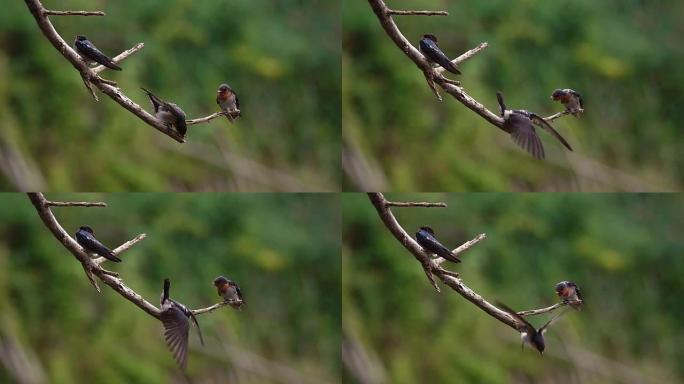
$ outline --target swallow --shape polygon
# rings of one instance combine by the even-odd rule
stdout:
[[[219,276],[212,282],[217,289],[218,295],[224,298],[224,301],[228,302],[233,308],[240,309],[245,303],[244,299],[243,299],[239,285],[235,282],[234,282],[223,276]]]
[[[87,61],[91,62],[93,61],[105,66],[106,67],[115,70],[121,71],[122,69],[112,61],[109,57],[104,54],[91,43],[86,37],[81,35],[77,35],[74,42],[74,49],[81,57]]]
[[[550,98],[555,101],[559,101],[566,107],[566,111],[576,117],[581,113],[584,113],[583,102],[581,94],[571,89],[555,89]]]
[[[145,88],[141,88],[148,96],[153,106],[156,118],[162,121],[168,126],[172,126],[184,137],[187,131],[186,120],[186,116],[183,110],[174,103],[168,103],[160,99]]]
[[[538,159],[545,159],[545,153],[542,143],[535,130],[534,125],[535,124],[550,133],[565,146],[568,150],[572,151],[572,149],[565,139],[547,122],[541,117],[534,113],[524,110],[512,110],[506,109],[504,102],[502,92],[497,92],[497,98],[500,108],[500,114],[504,121],[503,129],[510,134],[514,142],[519,146],[527,151],[533,156]]]
[[[435,63],[439,64],[446,70],[455,74],[461,74],[461,73],[455,64],[451,62],[448,58],[437,45],[437,38],[432,34],[425,34],[419,42],[419,50],[425,57],[430,64]]]
[[[75,235],[77,243],[84,248],[86,252],[104,257],[109,260],[115,262],[121,262],[122,260],[112,253],[113,252],[94,237],[94,233],[91,227],[87,226],[81,226]]]
[[[518,330],[521,334],[522,347],[524,350],[524,344],[526,343],[536,349],[542,356],[545,349],[545,344],[544,335],[548,328],[554,321],[567,312],[566,310],[556,315],[547,322],[541,328],[537,329],[528,322],[509,307],[498,301],[497,305],[503,310],[517,320],[518,326]]]
[[[576,309],[580,309],[583,301],[579,287],[573,282],[569,281],[561,281],[556,285],[555,289],[558,296],[562,298],[563,302],[566,303]]]
[[[457,256],[453,254],[450,250],[440,243],[434,236],[434,232],[432,228],[428,226],[422,226],[416,233],[416,239],[419,245],[427,251],[427,252],[435,254],[445,259],[455,263],[460,263],[461,261]]]
[[[161,309],[160,318],[165,329],[164,334],[165,340],[178,364],[182,370],[186,370],[189,330],[190,324],[189,319],[191,319],[197,328],[201,344],[204,345],[200,327],[194,314],[184,305],[174,300],[169,298],[169,294],[170,282],[168,278],[164,280],[164,284],[160,302]]]
[[[226,116],[232,124],[236,118],[241,116],[241,112],[238,112],[237,116],[233,117],[232,113],[236,111],[240,111],[240,107],[239,100],[237,95],[231,87],[227,84],[221,84],[218,89],[217,93],[216,102],[220,107],[221,110],[226,113]]]

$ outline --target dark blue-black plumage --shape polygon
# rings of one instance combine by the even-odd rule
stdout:
[[[161,310],[160,319],[165,329],[164,334],[165,339],[174,357],[181,368],[185,370],[187,363],[187,355],[190,320],[191,319],[197,328],[201,344],[204,345],[203,339],[199,325],[195,316],[186,306],[169,297],[170,281],[167,277],[164,281],[163,291],[161,297],[160,304]]]
[[[91,227],[87,226],[81,226],[77,232],[75,236],[78,243],[88,252],[97,254],[111,261],[118,262],[122,260],[112,253],[112,251],[95,238],[94,233]]]
[[[436,63],[443,67],[446,70],[455,74],[462,74],[458,69],[442,51],[437,44],[437,38],[431,34],[425,34],[419,42],[419,49],[430,63]]]
[[[74,48],[79,55],[85,59],[89,61],[94,61],[108,68],[115,70],[121,71],[122,69],[112,61],[109,57],[104,54],[91,43],[86,37],[81,35],[77,35],[74,44]]]
[[[526,110],[513,110],[507,109],[504,103],[502,92],[497,92],[497,98],[500,108],[500,114],[504,121],[503,129],[510,134],[515,143],[538,159],[545,159],[545,152],[541,140],[538,136],[534,127],[535,124],[548,132],[563,144],[568,150],[573,151],[568,143],[548,122],[538,115]]]
[[[447,260],[457,263],[462,261],[447,248],[438,241],[434,236],[434,232],[431,227],[426,226],[422,226],[416,233],[416,239],[419,245],[423,248],[428,252],[435,254]]]

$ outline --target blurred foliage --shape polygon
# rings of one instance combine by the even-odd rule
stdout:
[[[684,381],[684,312],[682,306],[684,263],[684,197],[670,194],[454,194],[388,195],[394,201],[446,201],[449,208],[392,208],[399,222],[412,236],[421,225],[431,225],[442,243],[453,248],[483,232],[488,237],[462,256],[463,263],[444,266],[460,273],[464,283],[491,302],[501,301],[518,310],[546,307],[557,301],[553,286],[561,280],[575,281],[581,288],[586,303],[581,311],[571,311],[546,333],[547,347],[543,357],[527,347],[521,352],[519,335],[441,283],[442,292],[437,294],[428,282],[419,263],[385,228],[365,195],[343,195],[343,326],[345,337],[352,337],[366,347],[369,357],[375,354],[386,371],[387,383],[534,383],[652,383]],[[541,314],[529,320],[538,327],[550,316]],[[346,382],[356,382],[345,368]]]
[[[367,163],[376,165],[389,181],[377,190],[421,191],[600,190],[681,190],[684,183],[684,141],[681,131],[682,109],[684,102],[684,47],[682,43],[684,2],[672,0],[659,1],[523,0],[455,1],[393,0],[387,4],[394,9],[448,10],[449,17],[397,16],[393,17],[405,36],[416,45],[423,33],[434,32],[447,56],[455,57],[485,40],[489,47],[461,65],[460,80],[468,93],[497,114],[495,90],[502,90],[508,107],[533,111],[545,116],[564,109],[549,98],[555,88],[573,88],[584,95],[586,113],[579,118],[564,117],[553,124],[574,148],[574,156],[564,156],[565,150],[545,132],[539,133],[546,146],[547,162],[537,161],[513,144],[511,138],[446,94],[442,103],[436,100],[419,69],[400,51],[385,33],[366,1],[343,2],[343,115],[345,144],[362,152]],[[359,189],[360,181],[345,174],[344,189]]]
[[[340,171],[340,31],[339,2],[320,1],[222,0],[206,2],[184,0],[44,1],[46,8],[104,10],[106,17],[51,17],[56,29],[70,45],[77,33],[86,35],[110,57],[143,41],[145,48],[122,63],[123,72],[104,71],[104,77],[115,80],[126,94],[146,109],[151,108],[140,87],[148,88],[162,98],[179,104],[192,119],[219,111],[215,101],[217,85],[227,81],[239,94],[243,117],[233,126],[224,118],[189,127],[187,144],[178,144],[125,111],[103,94],[96,103],[84,87],[80,76],[44,37],[22,1],[7,2],[0,17],[0,160],[5,176],[0,176],[0,189],[15,190],[28,180],[39,180],[25,188],[58,191],[272,190],[339,190]],[[273,181],[261,167],[238,160],[253,161],[277,173],[293,176],[295,185],[284,186]],[[222,151],[237,156],[224,159]]]
[[[81,224],[91,225],[99,239],[109,246],[115,246],[145,232],[149,237],[122,255],[123,263],[104,266],[120,273],[126,284],[157,306],[164,277],[171,278],[171,296],[192,308],[206,307],[220,300],[211,281],[222,273],[239,283],[247,304],[240,312],[227,307],[198,317],[207,344],[201,348],[195,330],[191,329],[188,373],[193,382],[224,382],[259,383],[284,382],[267,378],[278,369],[291,369],[316,382],[338,382],[341,370],[339,353],[341,321],[340,288],[340,221],[338,200],[334,195],[250,194],[146,194],[64,195],[48,194],[49,200],[106,201],[109,208],[52,208],[63,227],[73,234]],[[164,342],[161,324],[104,285],[100,295],[90,286],[80,265],[45,228],[25,195],[4,193],[0,198],[0,209],[4,218],[0,225],[0,343],[6,351],[8,339],[17,338],[27,353],[35,354],[50,383],[143,383],[181,381],[182,376]],[[242,360],[253,363],[253,372],[232,360],[223,345],[242,352]],[[13,381],[0,363],[0,383]],[[269,364],[262,363],[261,357],[270,360]]]

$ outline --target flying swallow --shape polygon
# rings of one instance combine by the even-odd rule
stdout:
[[[432,228],[428,226],[422,226],[416,233],[416,239],[419,245],[423,248],[430,253],[436,254],[441,257],[455,263],[460,263],[461,261],[457,256],[453,254],[450,250],[440,243],[434,236],[434,232]]]
[[[220,276],[215,279],[213,283],[217,290],[219,296],[223,297],[225,301],[229,303],[233,308],[240,309],[245,302],[241,294],[240,286],[235,282],[234,282],[223,276]]]
[[[153,106],[156,118],[162,121],[168,126],[173,126],[184,137],[187,131],[186,120],[186,116],[183,110],[174,103],[168,103],[160,99],[145,88],[141,88],[148,96]]]
[[[569,281],[561,281],[556,285],[555,289],[558,296],[562,298],[563,302],[564,302],[576,309],[580,308],[583,302],[583,301],[579,287],[573,282]]]
[[[518,330],[521,334],[522,347],[524,348],[524,344],[526,343],[538,350],[542,356],[545,349],[544,333],[548,330],[548,328],[554,321],[567,312],[567,308],[565,311],[559,313],[552,318],[540,328],[538,330],[509,307],[498,301],[496,305],[517,320]]]
[[[84,248],[86,252],[98,255],[104,257],[109,260],[115,262],[121,262],[122,260],[112,253],[113,252],[94,237],[94,233],[91,227],[87,226],[81,226],[75,235],[77,243]]]
[[[225,112],[228,119],[232,123],[236,118],[241,116],[241,113],[238,113],[236,117],[233,117],[231,113],[237,110],[240,110],[240,106],[238,96],[228,84],[221,84],[218,89],[217,94],[216,101],[222,111]]]
[[[186,367],[189,331],[190,324],[189,319],[191,319],[197,328],[201,344],[204,345],[200,327],[195,316],[186,306],[174,300],[169,298],[170,281],[167,277],[164,281],[163,292],[161,296],[161,311],[160,318],[165,329],[164,336],[167,343],[178,364],[184,371]]]
[[[122,69],[112,61],[109,57],[104,54],[93,45],[86,37],[81,35],[77,35],[74,44],[74,48],[80,56],[88,61],[93,61],[105,66],[106,67],[115,70],[121,71]]]
[[[437,38],[432,34],[425,34],[419,42],[419,51],[423,54],[430,64],[435,63],[439,64],[446,70],[455,74],[461,74],[456,65],[452,63],[437,45]]]
[[[545,120],[536,114],[525,110],[512,110],[506,109],[504,102],[502,92],[497,92],[497,98],[500,108],[500,114],[504,121],[503,129],[510,134],[515,143],[538,159],[545,159],[545,154],[544,149],[541,141],[536,132],[533,123],[550,133],[564,145],[568,150],[572,151],[572,149],[565,139]]]
[[[584,112],[583,103],[581,94],[571,89],[555,89],[550,98],[555,101],[559,101],[566,107],[566,111],[577,117],[580,113]]]

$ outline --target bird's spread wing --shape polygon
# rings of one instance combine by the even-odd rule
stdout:
[[[181,369],[185,370],[186,366],[189,328],[189,323],[188,319],[182,311],[173,306],[161,313],[161,320],[165,329],[164,334],[165,339],[173,355]]]
[[[572,149],[565,139],[545,120],[541,117],[533,113],[530,113],[530,117],[533,122],[550,133],[564,145],[568,150],[572,151]]]
[[[204,346],[204,343],[200,327],[196,318],[194,314],[193,313],[189,311],[190,318],[191,318],[197,329],[200,340],[202,346]]]
[[[561,312],[556,315],[552,318],[539,329],[539,332],[543,335],[547,330],[548,326],[549,326],[558,319],[562,316],[567,312],[568,312],[569,308]]]
[[[533,156],[538,159],[545,159],[545,154],[544,149],[541,141],[534,129],[530,120],[524,116],[514,113],[509,118],[506,123],[509,127],[509,131],[514,142]]]

